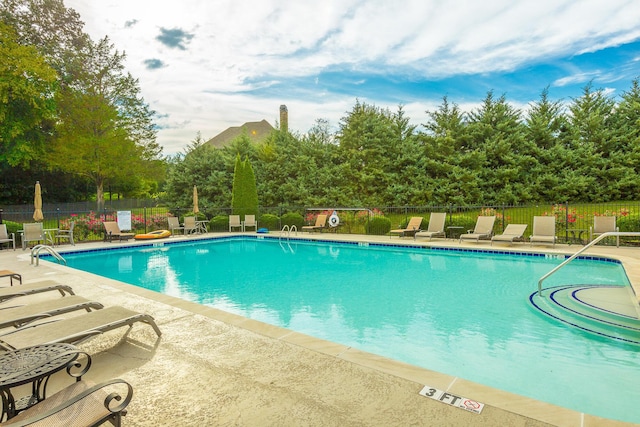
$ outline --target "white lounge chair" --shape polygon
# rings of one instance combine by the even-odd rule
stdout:
[[[29,242],[46,242],[46,238],[44,232],[42,223],[23,223],[22,238],[22,249],[25,250]]]
[[[494,241],[501,242],[505,242],[512,243],[515,241],[520,241],[524,242],[524,238],[523,236],[528,226],[527,224],[508,224],[502,234],[493,236],[491,239],[491,245]]]
[[[67,240],[69,241],[71,245],[75,245],[74,240],[74,236],[73,234],[75,225],[75,221],[70,222],[70,227],[68,230],[64,229],[59,229],[54,235],[54,241],[57,241],[59,245],[61,240]]]
[[[246,231],[247,227],[252,228],[253,228],[256,232],[258,228],[258,224],[255,215],[245,215],[245,218],[243,222],[243,231]]]
[[[594,216],[594,222],[593,226],[589,230],[589,241],[591,241],[596,237],[604,233],[609,232],[619,232],[619,228],[616,224],[616,216]],[[619,236],[616,236],[616,246],[619,247]]]
[[[142,322],[151,326],[160,338],[161,332],[151,315],[144,314],[118,306],[109,307],[61,320],[34,326],[27,325],[8,334],[0,336],[0,349],[13,350],[45,343],[61,343],[78,344],[94,336],[126,326],[132,328],[135,323]]]
[[[184,217],[184,234],[193,234],[197,232],[198,228],[195,216],[190,216],[188,217]]]
[[[168,226],[170,230],[172,235],[174,234],[174,230],[182,230],[182,233],[185,234],[185,227],[181,226],[180,227],[179,220],[177,217],[168,217]]]
[[[415,233],[413,237],[428,237],[430,240],[434,237],[446,237],[445,227],[446,217],[446,213],[441,213],[431,212],[429,221],[427,231],[420,231]]]
[[[468,233],[462,234],[460,236],[459,241],[466,240],[474,240],[477,242],[480,240],[486,240],[491,239],[496,216],[478,216],[474,230],[469,230]]]
[[[530,237],[530,243],[542,243],[555,245],[557,238],[555,234],[556,219],[555,216],[534,216],[533,221],[533,231]]]
[[[10,233],[10,235],[7,231],[6,224],[0,224],[0,244],[5,243],[12,243],[13,249],[15,252],[15,233]]]
[[[243,231],[243,226],[240,220],[240,215],[229,215],[229,232],[234,231],[232,230],[238,227],[239,231]]]

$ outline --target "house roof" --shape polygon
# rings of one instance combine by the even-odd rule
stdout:
[[[217,148],[223,147],[229,144],[234,139],[246,132],[246,133],[252,142],[260,142],[270,134],[275,129],[264,119],[258,122],[247,122],[240,126],[229,128],[207,141],[206,144],[210,144]]]

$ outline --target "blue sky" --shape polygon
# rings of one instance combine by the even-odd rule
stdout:
[[[445,95],[465,112],[475,109],[490,90],[497,96],[504,95],[514,107],[525,109],[547,86],[551,99],[568,101],[579,96],[587,83],[615,98],[630,88],[633,79],[640,77],[640,3],[636,0],[454,0],[325,0],[321,1],[247,0],[99,0],[65,0],[65,5],[78,11],[94,41],[107,35],[119,50],[127,53],[127,69],[138,79],[146,102],[157,112],[158,140],[167,155],[182,152],[199,131],[206,140],[232,126],[264,119],[275,125],[279,118],[279,105],[288,105],[290,131],[305,134],[319,118],[328,120],[333,129],[358,100],[395,111],[400,103],[414,124],[426,123],[428,111],[436,110]]]

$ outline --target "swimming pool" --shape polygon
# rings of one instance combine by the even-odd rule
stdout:
[[[286,328],[490,386],[602,417],[634,422],[640,422],[636,407],[640,374],[637,369],[637,347],[599,338],[548,320],[536,312],[527,299],[537,286],[537,279],[562,261],[554,257],[515,255],[481,252],[301,241],[281,242],[276,239],[251,237],[214,239],[94,252],[64,254],[69,266]],[[577,260],[548,280],[545,286],[573,283],[628,286],[627,278],[620,265],[612,262]]]

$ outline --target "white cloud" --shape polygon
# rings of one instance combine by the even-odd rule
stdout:
[[[318,118],[326,118],[336,123],[353,104],[354,99],[326,92],[321,79],[312,85],[318,75],[327,70],[377,74],[395,73],[399,75],[429,78],[512,70],[538,61],[589,52],[640,38],[640,4],[633,0],[541,0],[535,1],[489,0],[481,2],[474,0],[408,0],[398,3],[385,0],[326,0],[322,2],[273,0],[184,0],[180,2],[165,0],[65,0],[66,5],[77,10],[87,25],[86,29],[94,39],[108,34],[119,50],[127,51],[127,69],[139,79],[145,99],[163,116],[158,140],[167,153],[179,152],[200,130],[204,137],[211,137],[229,127],[248,121],[277,119],[279,104],[289,105],[290,129],[306,132]],[[309,78],[308,99],[287,99],[286,84],[290,78]],[[184,50],[170,48],[157,40],[163,29],[175,29],[191,37],[183,44]],[[266,98],[248,95],[250,91],[268,88],[280,82],[285,91],[278,96],[271,94]],[[579,81],[589,81],[590,73],[575,71],[553,84],[560,86]],[[149,70],[152,64],[163,66]]]

